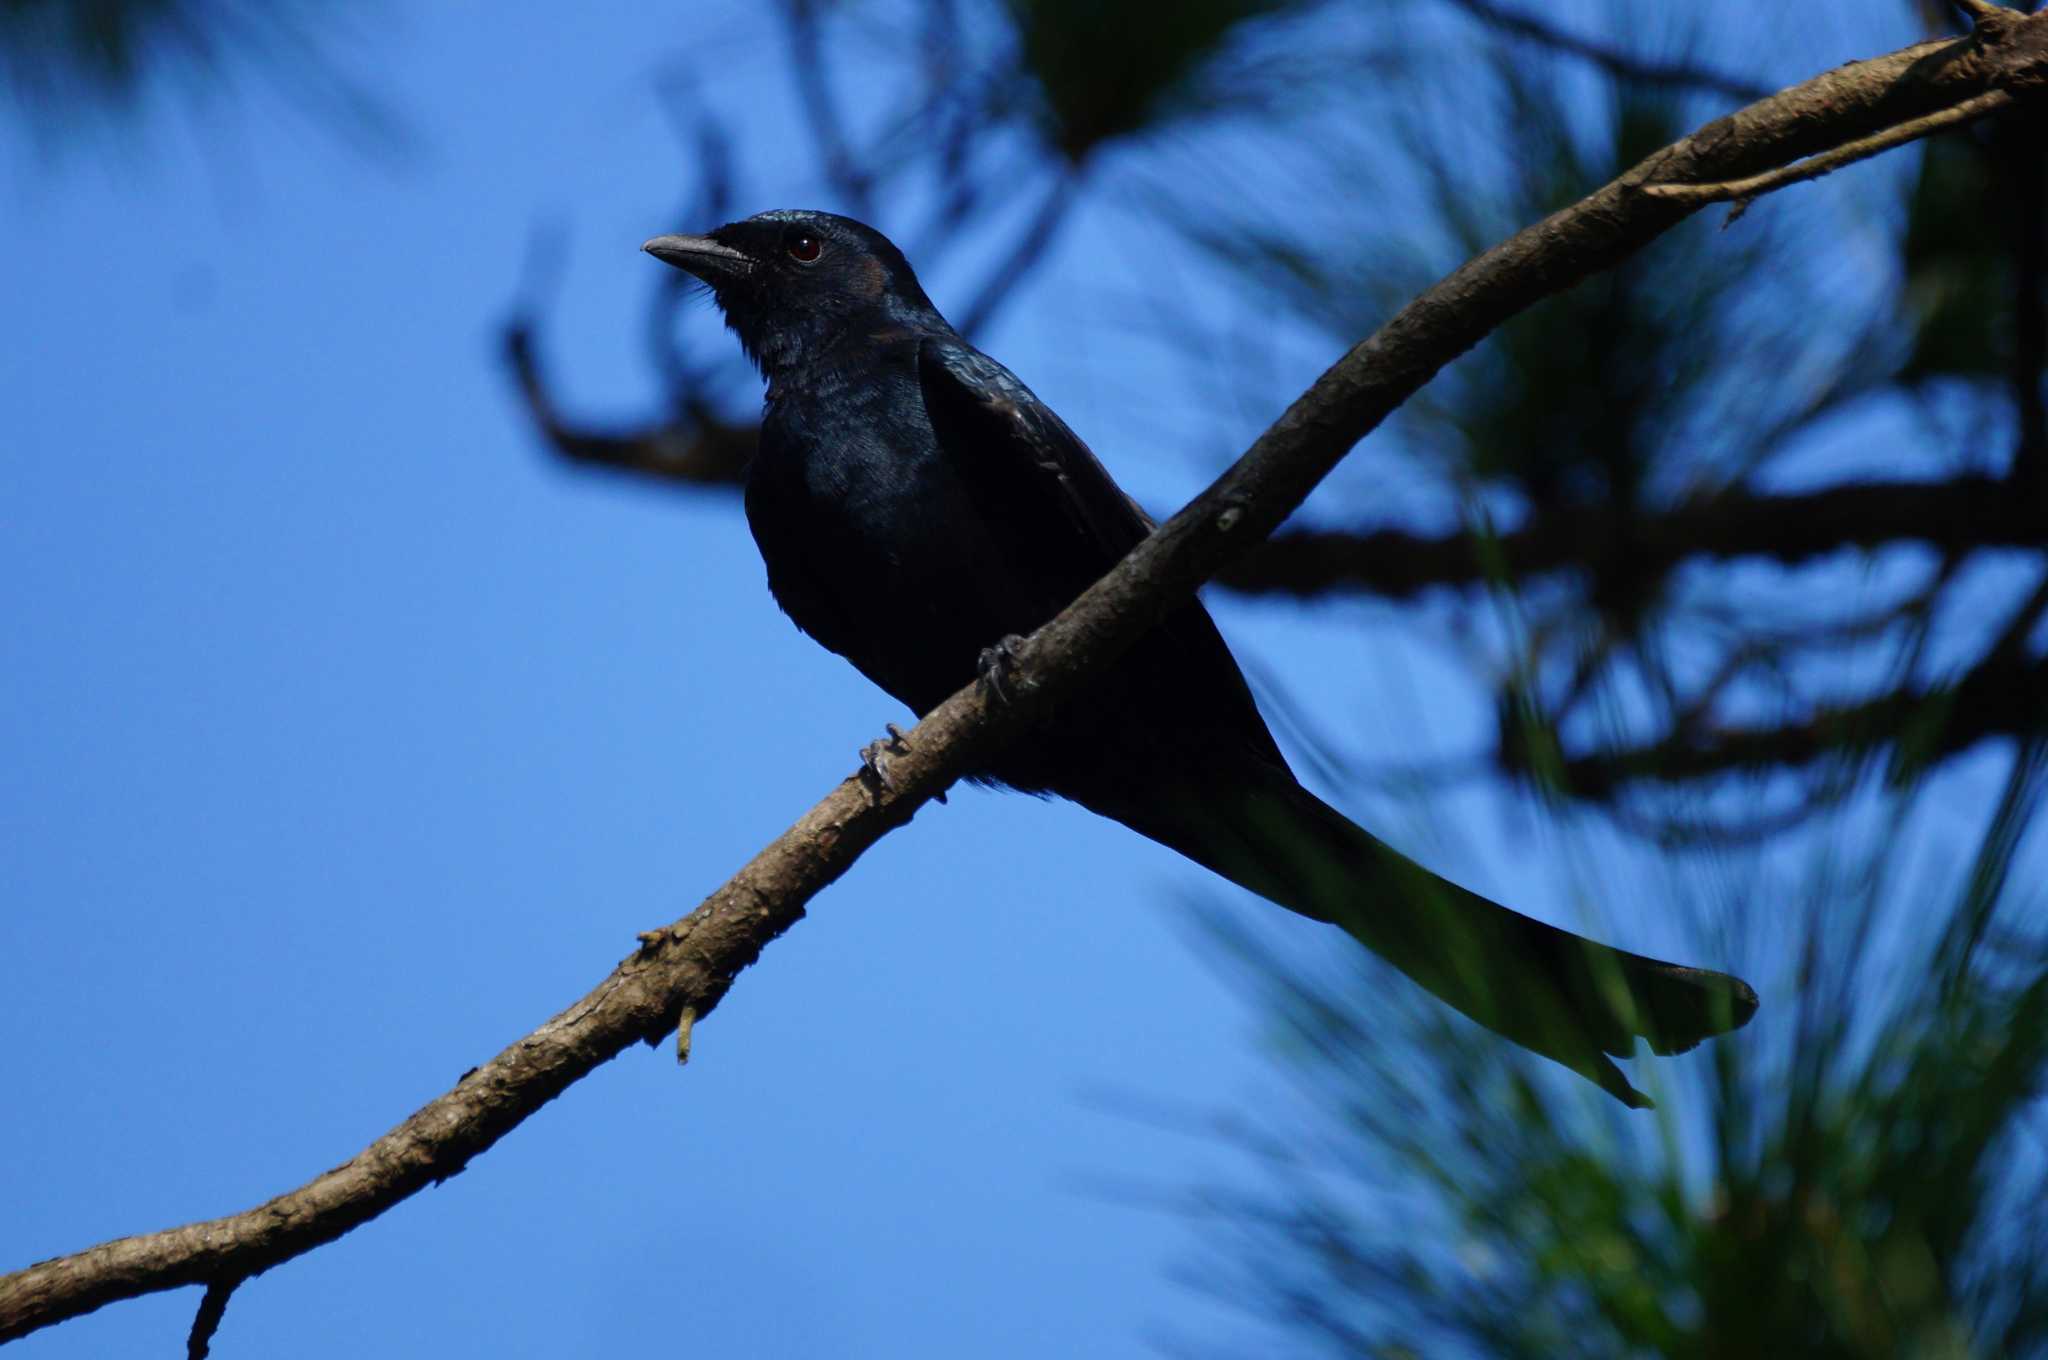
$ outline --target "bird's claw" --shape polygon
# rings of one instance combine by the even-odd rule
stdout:
[[[894,757],[907,753],[909,748],[904,734],[893,722],[885,725],[887,735],[862,747],[860,751],[862,778],[875,793],[894,793],[897,787],[888,767]]]
[[[998,701],[1007,704],[1013,699],[1012,681],[1015,671],[1021,660],[1024,639],[1019,635],[1011,634],[1004,637],[995,644],[982,650],[977,658],[977,677],[983,690]]]

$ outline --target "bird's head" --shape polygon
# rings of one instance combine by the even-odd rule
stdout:
[[[647,240],[642,249],[704,282],[746,351],[767,376],[800,367],[861,326],[943,325],[900,250],[877,231],[850,218],[817,211],[775,210],[722,226],[703,236],[666,235]]]

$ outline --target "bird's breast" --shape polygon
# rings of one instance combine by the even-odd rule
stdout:
[[[1008,575],[979,509],[939,452],[919,399],[865,412],[783,396],[764,418],[761,448],[747,484],[746,511],[778,602],[798,625],[920,712],[971,677],[978,651],[1008,633],[1028,630],[1044,620],[1012,605],[1001,586]]]
[[[764,418],[760,456],[750,477],[749,498],[837,547],[885,562],[917,560],[972,508],[941,460],[928,424],[908,416],[923,413],[913,384],[907,393],[889,392],[895,384],[880,384],[884,389],[829,394],[829,399],[783,398]]]

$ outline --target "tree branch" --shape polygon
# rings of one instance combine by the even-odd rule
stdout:
[[[107,1243],[0,1278],[0,1341],[128,1297],[183,1285],[252,1275],[339,1236],[428,1185],[451,1176],[572,1083],[637,1040],[661,1040],[687,1009],[701,1021],[769,942],[803,916],[808,900],[844,872],[867,847],[1026,725],[1037,709],[1078,688],[1089,669],[1106,665],[1224,562],[1273,530],[1358,441],[1437,372],[1512,315],[1629,255],[1687,216],[1687,207],[1642,192],[1648,182],[1708,182],[1753,174],[2015,82],[2048,79],[2048,17],[2007,27],[2033,43],[2033,55],[2014,60],[1976,40],[1923,46],[1832,71],[1701,129],[1585,199],[1493,248],[1429,289],[1322,375],[1215,484],[1155,532],[1021,648],[1012,703],[993,707],[972,683],[923,718],[891,765],[891,789],[873,793],[850,777],[684,919],[643,937],[643,945],[587,996],[502,1052],[348,1162],[250,1212]]]
[[[1682,782],[1738,771],[1803,767],[1831,757],[1860,755],[1894,742],[1916,768],[1996,736],[2036,737],[2048,728],[2048,656],[2029,660],[2016,648],[1996,648],[1976,665],[1952,681],[1888,693],[1862,703],[1824,709],[1806,721],[1767,727],[1718,727],[1705,732],[1684,732],[1638,748],[1568,757],[1561,764],[1562,783],[1576,796],[1605,800],[1627,785]],[[1513,749],[1504,743],[1503,752],[1513,763]]]
[[[2011,106],[2016,98],[2006,90],[1992,90],[1956,106],[1942,109],[1813,156],[1801,162],[1742,179],[1719,183],[1655,184],[1646,187],[1652,194],[1701,203],[1735,201],[1740,204],[1767,192],[1825,176],[1833,171],[1934,133],[1962,125]]]
[[[1364,533],[1309,531],[1287,533],[1258,547],[1218,576],[1219,582],[1243,593],[1312,596],[1347,587],[1389,598],[1406,598],[1431,587],[1468,587],[1574,569],[1622,569],[1646,578],[1696,558],[1765,557],[1789,566],[1841,549],[1915,541],[1957,551],[1982,547],[2040,547],[2048,538],[2041,508],[1999,480],[1961,476],[1947,481],[1850,484],[1790,496],[1730,492],[1656,514],[1623,515],[1610,507],[1554,512],[1492,539],[1465,532],[1432,537],[1392,528]]]
[[[561,418],[545,383],[530,322],[521,316],[508,324],[503,339],[506,357],[533,422],[559,454],[573,462],[642,474],[699,487],[734,490],[758,443],[758,427],[723,423],[702,403],[692,403],[686,420],[624,433],[601,433],[575,428]]]
[[[188,1335],[187,1348],[188,1360],[207,1360],[212,1340],[223,1320],[228,1303],[234,1291],[242,1281],[238,1277],[223,1280],[217,1279],[208,1284]]]

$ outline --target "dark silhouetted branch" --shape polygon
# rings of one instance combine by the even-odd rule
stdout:
[[[756,426],[721,423],[708,409],[697,409],[688,421],[623,433],[601,433],[572,427],[559,417],[543,379],[530,325],[522,319],[509,324],[504,337],[505,353],[533,422],[557,452],[574,462],[632,472],[703,487],[733,490],[759,442]]]
[[[239,1277],[223,1280],[216,1280],[208,1284],[188,1335],[187,1346],[187,1360],[206,1360],[210,1352],[211,1341],[222,1323],[229,1300],[241,1281]]]
[[[636,1041],[662,1041],[687,1013],[700,1027],[740,973],[876,840],[1025,727],[1039,707],[1074,691],[1090,670],[1109,663],[1221,565],[1275,528],[1348,451],[1442,368],[1519,311],[1625,258],[1686,217],[1686,208],[1642,192],[1650,181],[1716,181],[1750,175],[1975,96],[1992,84],[2048,74],[2039,58],[2027,67],[1955,59],[1962,44],[1920,47],[1832,71],[1715,123],[1465,265],[1415,299],[1320,377],[1217,482],[1164,524],[1018,650],[1010,703],[995,703],[973,682],[923,717],[891,760],[889,788],[874,790],[850,776],[685,918],[643,936],[640,948],[584,998],[492,1058],[356,1156],[300,1187],[241,1214],[106,1243],[0,1277],[0,1341],[25,1334],[117,1300],[173,1287],[251,1275],[333,1240],[429,1185],[452,1176],[574,1082]],[[2029,29],[2048,36],[2047,18]]]
[[[1218,582],[1240,592],[1310,596],[1346,588],[1399,599],[1435,587],[1463,588],[1569,570],[1619,568],[1643,575],[1665,573],[1688,559],[1762,557],[1790,566],[1842,549],[1873,549],[1890,543],[1917,542],[1959,551],[1985,547],[2038,547],[2048,544],[2048,516],[2002,481],[1978,476],[1943,481],[1851,484],[1806,493],[1771,496],[1736,491],[1660,513],[1624,516],[1609,508],[1553,512],[1490,540],[1468,533],[1434,536],[1390,528],[1364,533],[1313,531],[1287,533],[1259,547],[1221,574]]]
[[[1577,796],[1603,800],[1631,785],[1670,784],[1737,772],[1806,767],[1826,759],[1853,758],[1895,745],[1917,766],[1925,766],[1991,737],[2040,737],[2048,727],[2048,657],[2028,659],[2016,649],[1999,648],[1953,681],[1889,693],[1867,702],[1824,709],[1806,721],[1774,726],[1722,726],[1678,735],[1635,749],[1567,757],[1562,763],[1562,782]],[[1513,763],[1515,748],[1503,745],[1503,758]]]

